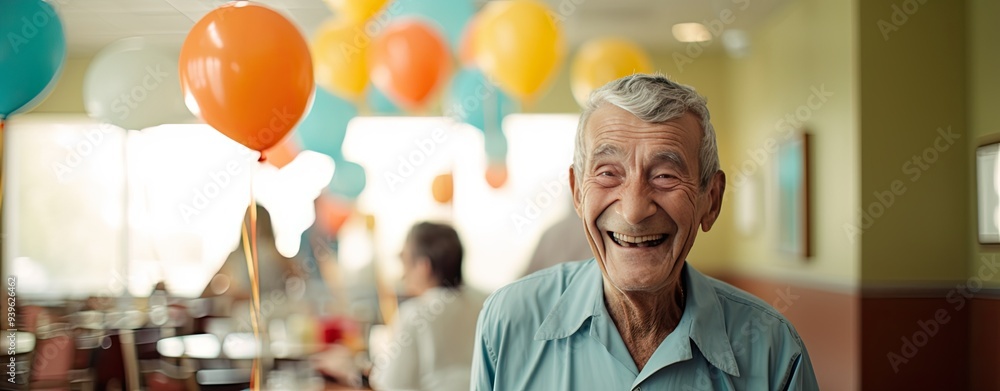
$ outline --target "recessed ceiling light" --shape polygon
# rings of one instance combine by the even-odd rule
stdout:
[[[708,29],[700,23],[679,23],[672,26],[672,33],[675,38],[676,39],[681,42],[703,42],[711,40],[712,36]]]

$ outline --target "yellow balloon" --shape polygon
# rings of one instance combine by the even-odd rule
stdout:
[[[362,23],[366,21],[380,11],[390,0],[326,0],[328,7],[338,15],[355,22]]]
[[[367,50],[370,45],[371,37],[365,34],[361,24],[343,20],[329,20],[320,27],[312,43],[311,48],[316,82],[331,92],[351,100],[357,99],[363,93],[368,81],[368,73],[366,63]]]
[[[477,24],[473,33],[475,58],[479,67],[507,93],[525,100],[533,98],[556,72],[564,56],[564,38],[561,28],[550,14],[548,7],[534,0],[489,1],[477,17]]]
[[[652,71],[650,58],[641,47],[627,40],[614,38],[608,38],[589,41],[581,46],[571,65],[571,87],[574,97],[581,106],[585,106],[591,92],[609,82],[634,73],[648,73]]]

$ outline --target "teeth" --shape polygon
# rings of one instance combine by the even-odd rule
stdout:
[[[661,239],[664,235],[648,235],[635,237],[613,232],[613,237],[619,241],[624,242],[636,244],[644,242],[657,240]]]

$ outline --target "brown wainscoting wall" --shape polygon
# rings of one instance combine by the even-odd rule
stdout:
[[[971,390],[1000,390],[1000,298],[993,297],[978,297],[972,301],[970,324],[969,358],[971,373]]]
[[[849,391],[858,389],[860,382],[859,350],[860,344],[860,335],[859,331],[860,317],[858,294],[845,290],[837,291],[830,289],[825,290],[798,284],[729,275],[716,277],[759,297],[781,311],[793,324],[805,343],[810,355],[820,387],[823,391]]]
[[[960,293],[947,289],[907,288],[866,288],[859,292],[797,282],[790,282],[733,275],[718,275],[717,277],[763,299],[782,312],[794,325],[807,345],[821,389],[825,391],[854,390],[1000,390],[1000,295],[995,291],[980,291],[970,299],[958,299]]]
[[[905,389],[910,390],[969,390],[969,358],[968,354],[969,316],[972,307],[969,301],[960,309],[946,300],[946,292],[905,292],[881,290],[873,293],[865,293],[862,303],[862,389],[871,390]],[[914,297],[898,297],[907,295]]]

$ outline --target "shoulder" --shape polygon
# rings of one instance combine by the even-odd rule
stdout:
[[[710,277],[706,277],[716,294],[725,311],[751,314],[759,316],[772,318],[778,321],[787,322],[783,315],[772,306],[756,296],[734,286],[719,280]]]
[[[434,288],[417,297],[411,298],[399,304],[398,310],[401,322],[410,322],[424,318],[435,318],[443,312],[462,312],[471,310],[478,313],[487,295],[473,289],[464,286],[458,289],[446,288]]]
[[[717,296],[722,309],[730,338],[734,343],[734,351],[740,350],[742,344],[747,343],[751,345],[764,345],[786,351],[795,354],[801,353],[804,349],[804,344],[794,327],[788,319],[772,305],[749,293],[724,282],[708,277],[709,282]]]
[[[566,289],[573,281],[592,269],[597,267],[593,259],[585,261],[566,262],[538,271],[500,288],[488,296],[484,304],[480,318],[480,325],[517,324],[528,326],[538,326],[559,300]],[[533,327],[530,331],[532,336],[534,331]]]
[[[789,385],[794,382],[804,389],[815,389],[814,374],[806,347],[797,331],[782,313],[794,305],[795,296],[790,289],[779,293],[777,299],[770,304],[751,294],[724,282],[698,274],[696,286],[703,296],[716,296],[712,298],[698,298],[699,302],[719,307],[706,316],[712,321],[705,322],[709,333],[700,335],[704,345],[699,348],[707,348],[709,355],[723,363],[729,361],[725,358],[731,353],[742,379],[746,379],[749,388],[772,388],[758,383],[754,379],[765,379],[781,389],[800,389]],[[728,337],[729,346],[707,342],[724,340]],[[720,315],[723,331],[712,326],[719,323]]]

